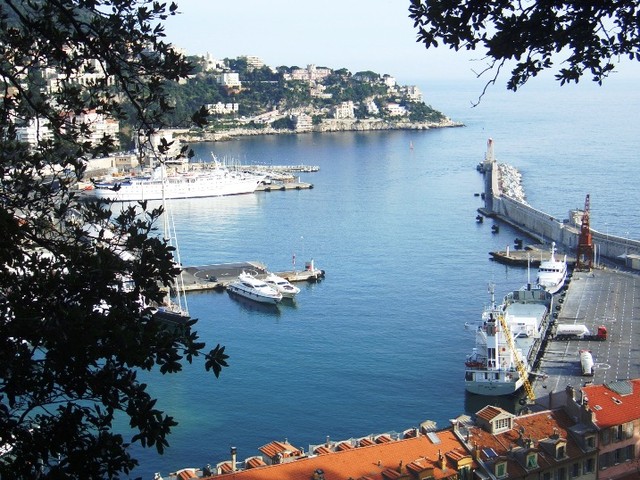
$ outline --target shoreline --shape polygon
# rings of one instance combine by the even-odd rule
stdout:
[[[465,127],[463,123],[455,122],[448,117],[439,122],[424,122],[390,121],[378,119],[368,120],[331,119],[325,120],[320,124],[304,130],[275,129],[271,127],[259,128],[236,128],[218,132],[197,132],[181,131],[175,133],[175,137],[184,143],[226,141],[241,137],[273,135],[293,135],[313,133],[356,132],[399,130],[427,130],[435,128],[444,128]]]

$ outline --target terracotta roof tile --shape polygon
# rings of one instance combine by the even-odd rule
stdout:
[[[497,416],[505,412],[497,407],[491,406],[486,406],[477,412],[476,416],[485,420],[489,422]]]
[[[258,457],[252,457],[248,459],[247,459],[245,463],[246,463],[246,468],[254,468],[266,465],[262,458]]]
[[[193,478],[197,478],[197,475],[195,469],[183,469],[178,472],[177,471],[176,478],[179,480],[187,480]]]
[[[317,447],[314,451],[315,454],[320,455],[325,454],[332,453],[332,450],[329,448],[323,445]]]
[[[339,451],[349,450],[355,448],[351,443],[345,442],[341,442],[336,446],[336,450]]]
[[[328,454],[301,458],[296,460],[279,464],[239,471],[229,474],[212,477],[212,480],[295,480],[311,478],[315,470],[323,469],[325,480],[343,480],[350,477],[362,480],[383,480],[383,471],[388,470],[397,471],[399,466],[413,464],[433,469],[434,480],[446,478],[455,473],[456,466],[446,454],[451,451],[465,448],[450,429],[436,432],[440,443],[436,445],[426,436],[399,440],[336,452]],[[447,471],[442,471],[437,464],[439,450],[444,455]]]
[[[584,394],[587,398],[587,403],[591,411],[595,412],[595,424],[600,428],[606,428],[632,421],[640,417],[640,379],[637,379],[624,382],[617,382],[617,385],[591,385],[582,388]]]
[[[260,451],[268,457],[271,458],[275,457],[278,453],[283,454],[289,453],[289,456],[297,456],[302,454],[301,450],[287,442],[281,442],[275,441],[270,443],[259,448]]]

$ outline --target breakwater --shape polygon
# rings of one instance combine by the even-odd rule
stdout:
[[[526,202],[520,183],[520,177],[496,162],[492,154],[488,153],[482,169],[485,176],[484,208],[479,210],[486,216],[498,218],[543,243],[554,241],[565,250],[572,251],[577,250],[584,210],[576,209],[569,211],[567,219],[559,219],[535,208]],[[640,241],[597,231],[590,229],[596,258],[605,258],[616,263],[622,263],[629,267],[638,268],[636,259],[640,254]]]

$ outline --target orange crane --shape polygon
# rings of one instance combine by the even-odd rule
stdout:
[[[578,243],[576,259],[576,270],[584,270],[588,271],[592,269],[594,257],[594,251],[590,226],[589,214],[590,204],[590,196],[588,193],[586,196],[584,212],[582,218],[581,229]]]

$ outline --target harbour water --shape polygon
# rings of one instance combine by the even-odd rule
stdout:
[[[427,103],[467,126],[438,130],[257,137],[221,143],[195,145],[196,158],[209,159],[211,153],[246,163],[318,165],[319,172],[301,174],[302,180],[315,184],[313,189],[172,202],[183,265],[192,265],[257,260],[278,271],[296,268],[313,258],[317,267],[326,270],[326,278],[317,284],[304,284],[296,301],[269,310],[216,291],[188,294],[189,308],[202,340],[212,347],[218,342],[226,346],[230,365],[217,380],[198,361],[176,376],[142,375],[159,399],[158,408],[168,411],[179,423],[169,439],[170,447],[162,457],[152,449],[133,451],[142,464],[132,474],[147,479],[186,467],[200,467],[228,459],[230,446],[237,447],[239,460],[259,453],[257,448],[273,440],[285,440],[305,449],[330,437],[337,440],[412,427],[428,419],[446,428],[449,419],[498,400],[464,394],[464,360],[475,340],[463,324],[477,319],[488,300],[487,283],[493,282],[498,296],[527,282],[527,270],[491,262],[488,252],[510,246],[520,234],[504,225],[493,235],[490,219],[479,225],[475,220],[481,202],[482,177],[474,168],[483,158],[488,137],[494,138],[497,159],[520,169],[529,204],[563,219],[571,209],[583,207],[586,193],[591,195],[591,227],[603,232],[640,238],[639,137],[637,130],[640,94],[632,83],[613,80],[601,88],[587,83],[576,88],[533,84],[514,94],[494,87],[476,108],[469,107],[481,90],[480,84],[421,85]]]

